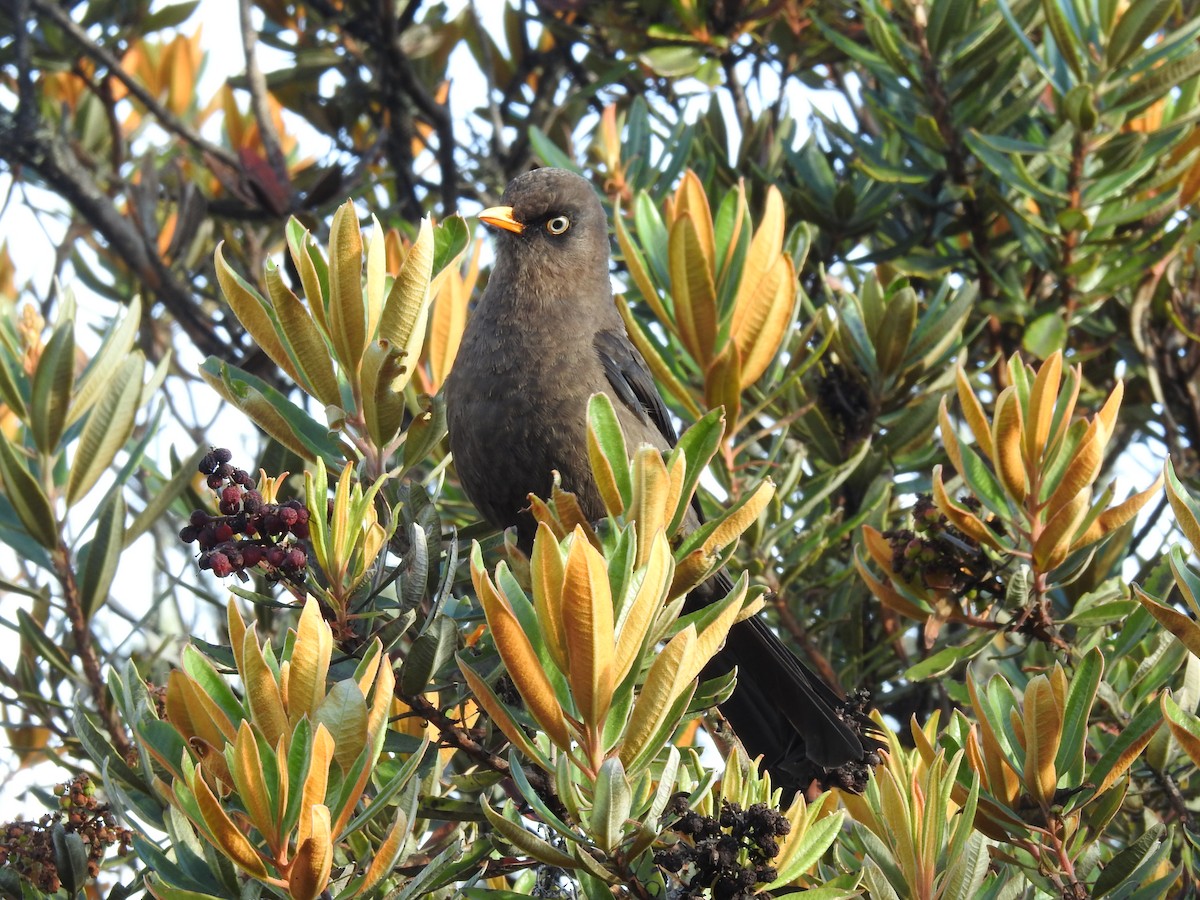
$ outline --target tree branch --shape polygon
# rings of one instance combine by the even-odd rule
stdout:
[[[156,119],[159,125],[201,151],[212,155],[233,168],[239,166],[237,158],[226,149],[205,139],[190,128],[156,100],[143,86],[125,71],[118,59],[105,48],[92,41],[63,8],[46,0],[24,0],[32,3],[33,8],[41,14],[52,20],[70,36],[87,55],[107,68],[147,109]]]
[[[291,184],[285,157],[270,113],[266,80],[258,64],[255,50],[258,40],[258,33],[252,21],[251,5],[249,0],[239,0],[240,27],[244,53],[246,75],[252,110],[258,125],[259,133],[269,164],[280,186],[285,187]],[[287,192],[290,202],[291,194],[290,188]]]

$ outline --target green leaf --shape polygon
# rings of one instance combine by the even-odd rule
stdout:
[[[1155,823],[1143,835],[1115,856],[1105,865],[1093,886],[1091,896],[1098,899],[1125,883],[1142,861],[1147,856],[1157,847],[1166,829],[1161,823]]]
[[[910,667],[905,673],[905,678],[914,681],[920,681],[945,675],[955,669],[960,663],[972,659],[988,647],[995,638],[995,633],[988,631],[984,631],[968,644],[946,647]]]
[[[1038,317],[1027,326],[1022,337],[1022,346],[1025,351],[1040,359],[1046,359],[1065,345],[1068,330],[1066,322],[1057,310]]]
[[[7,438],[0,437],[0,477],[3,481],[5,495],[30,536],[48,550],[54,550],[58,543],[58,528],[49,499],[17,455]]]
[[[0,358],[0,401],[7,404],[17,417],[23,421],[27,418],[27,413],[24,399],[20,388],[9,366],[7,357]]]
[[[611,852],[623,838],[625,823],[629,816],[633,800],[631,787],[619,758],[614,756],[604,761],[596,777],[593,807],[590,819],[590,829],[599,846],[607,852]]]
[[[258,426],[285,446],[308,460],[314,461],[319,458],[340,468],[346,457],[340,444],[332,437],[324,426],[318,423],[281,393],[262,380],[215,357],[211,357],[201,365],[201,374],[207,383],[226,399],[252,418]]]
[[[695,491],[709,463],[715,454],[724,430],[723,416],[720,409],[710,411],[686,430],[680,437],[672,453],[683,453],[686,460],[686,465],[681,493],[681,499],[667,530],[667,535],[674,535],[680,528],[689,507],[688,499]]]
[[[453,619],[447,616],[438,616],[422,635],[415,640],[400,670],[399,684],[402,693],[413,695],[425,692],[436,674],[454,655],[457,648],[457,628]]]
[[[1103,655],[1098,648],[1093,648],[1083,657],[1072,677],[1063,714],[1062,733],[1055,763],[1056,771],[1063,774],[1068,773],[1069,783],[1073,784],[1082,782],[1088,723],[1104,667]]]
[[[623,433],[611,399],[607,393],[599,392],[591,395],[588,404],[588,421],[591,433],[594,437],[603,457],[607,462],[623,504],[624,509],[628,509],[632,499],[632,487],[629,469],[629,457]]]
[[[421,414],[413,418],[405,434],[404,451],[404,470],[410,470],[425,461],[447,433],[445,403],[444,395],[439,394],[430,399],[428,408]]]
[[[1095,784],[1099,787],[1121,775],[1132,763],[1129,753],[1136,745],[1144,743],[1162,723],[1162,715],[1158,704],[1150,704],[1145,707],[1126,725],[1093,766],[1087,780]]]
[[[334,739],[335,759],[343,771],[350,769],[368,741],[366,700],[356,682],[349,679],[334,683],[314,714],[313,726],[324,724]]]
[[[166,28],[176,28],[192,16],[199,4],[199,0],[186,0],[188,1],[168,5],[158,8],[141,20],[140,30],[142,34],[147,35]]]
[[[696,73],[704,59],[697,47],[675,45],[654,47],[639,54],[639,61],[660,76],[668,78],[681,78]]]
[[[104,394],[98,400],[87,417],[80,440],[72,459],[66,494],[68,507],[72,506],[84,497],[113,463],[117,453],[124,445],[132,433],[142,393],[142,374],[145,360],[139,352],[126,358]]]
[[[446,268],[458,260],[470,243],[471,232],[462,216],[457,214],[446,218],[434,227],[434,250],[432,272],[435,279]]]
[[[525,829],[517,823],[495,811],[485,799],[481,798],[480,802],[486,817],[501,837],[515,848],[545,864],[569,870],[577,868],[575,860],[571,857]],[[506,805],[506,810],[513,808],[510,800]]]
[[[67,653],[59,644],[48,637],[42,627],[26,610],[17,608],[18,631],[24,641],[37,653],[40,658],[69,679],[75,679],[78,674]]]
[[[111,491],[99,510],[95,535],[80,551],[77,580],[81,606],[85,619],[89,619],[106,599],[122,552],[125,546],[125,505],[122,493],[119,487]]]
[[[127,784],[138,785],[143,781],[129,766],[116,750],[107,736],[103,734],[93,720],[85,705],[86,692],[80,691],[76,694],[71,720],[72,730],[96,765]]]
[[[73,398],[67,421],[68,427],[88,412],[99,397],[111,389],[112,381],[133,350],[141,322],[142,308],[140,297],[135,297],[131,302],[120,323],[113,327],[83,373]]]
[[[74,382],[75,350],[73,323],[69,318],[58,325],[43,349],[34,374],[29,412],[29,426],[38,449],[47,455],[55,451],[64,431]]]
[[[88,878],[88,853],[79,834],[67,832],[59,822],[51,828],[51,837],[54,853],[54,863],[63,887],[71,897],[82,889]]]
[[[1076,78],[1082,80],[1084,75],[1076,42],[1076,35],[1060,4],[1060,0],[1043,0],[1042,6],[1046,21],[1058,51]]]
[[[1130,85],[1128,90],[1119,97],[1117,101],[1121,106],[1131,108],[1131,112],[1137,110],[1143,102],[1147,103],[1152,102],[1165,95],[1184,82],[1200,73],[1200,50],[1183,58],[1169,61],[1148,73]]]
[[[536,126],[531,126],[528,130],[529,143],[533,151],[546,165],[569,170],[581,174],[581,170],[577,163],[554,142],[546,133]]]
[[[761,890],[768,891],[785,886],[804,872],[820,859],[837,838],[844,820],[844,811],[840,810],[835,813],[824,817],[812,824],[804,834],[802,848],[790,858],[786,867],[777,873],[777,878]]]
[[[1142,48],[1145,42],[1166,23],[1172,12],[1178,6],[1178,0],[1139,0],[1128,5],[1109,36],[1105,52],[1105,61],[1111,69],[1117,68]]]
[[[144,507],[136,516],[125,532],[125,541],[127,547],[150,528],[154,524],[159,521],[173,503],[187,490],[198,470],[199,461],[208,451],[201,445],[189,457],[181,462],[176,472],[163,484],[152,491]]]

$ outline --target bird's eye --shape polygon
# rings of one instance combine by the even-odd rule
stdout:
[[[549,219],[546,223],[546,227],[549,233],[553,235],[559,235],[565,232],[570,226],[570,220],[565,216],[560,215]]]

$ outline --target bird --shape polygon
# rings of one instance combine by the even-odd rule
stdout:
[[[519,545],[528,551],[536,530],[528,495],[548,497],[556,471],[564,489],[573,492],[589,521],[600,521],[607,514],[588,461],[586,405],[594,392],[609,395],[630,448],[646,443],[666,452],[678,439],[672,419],[643,357],[631,342],[612,293],[608,223],[601,200],[587,179],[569,170],[548,167],[530,170],[509,182],[498,205],[484,210],[477,217],[495,233],[494,264],[485,289],[472,311],[444,389],[450,449],[461,488],[485,519],[499,530],[515,526]],[[720,709],[751,758],[759,755],[787,798],[813,783],[861,790],[879,745],[863,712],[843,699],[794,655],[759,615],[736,624],[702,677],[712,678],[738,668],[736,688]],[[724,598],[733,582],[723,569],[689,594],[685,610]],[[699,528],[699,515],[692,512],[684,528]]]

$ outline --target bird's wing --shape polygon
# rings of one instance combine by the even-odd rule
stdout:
[[[609,383],[615,394],[627,408],[645,423],[654,425],[671,447],[677,442],[677,436],[666,406],[654,382],[647,365],[624,331],[602,330],[596,334],[594,345],[602,364]]]

